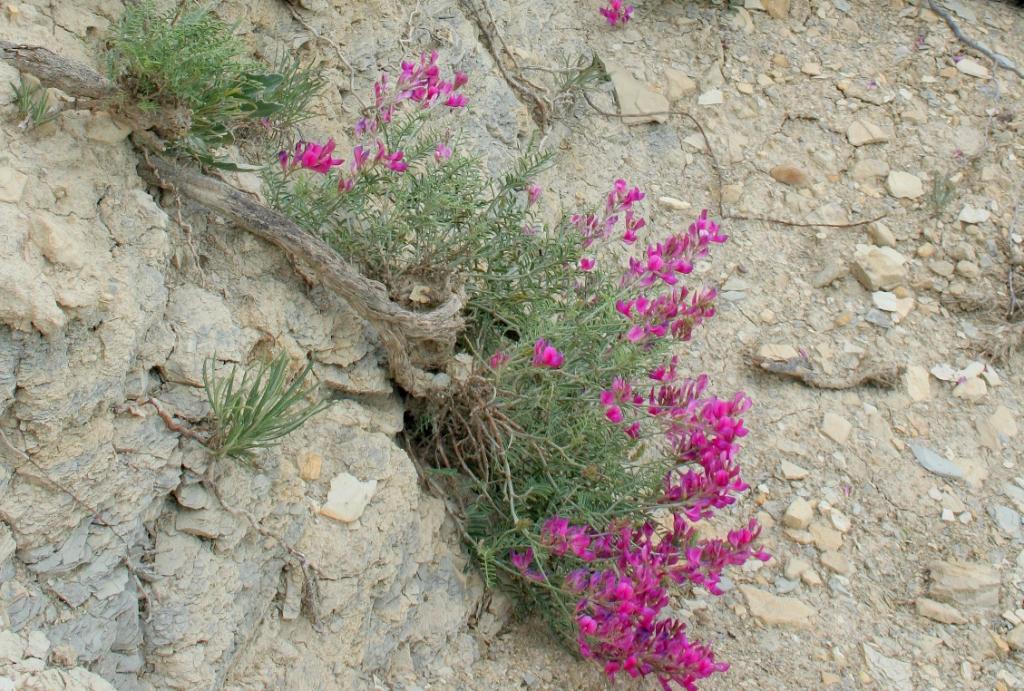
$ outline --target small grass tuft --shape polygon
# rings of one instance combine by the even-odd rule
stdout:
[[[21,120],[19,127],[23,129],[31,129],[42,125],[55,119],[59,113],[59,108],[50,105],[46,89],[40,85],[29,82],[22,75],[19,84],[10,83],[14,94],[14,102]]]
[[[204,363],[203,374],[204,385],[214,418],[214,430],[207,445],[219,456],[230,456],[246,460],[251,459],[255,450],[275,446],[278,440],[297,429],[313,416],[327,409],[333,402],[326,400],[308,401],[316,386],[305,387],[305,382],[312,369],[312,360],[295,376],[289,377],[289,358],[284,351],[269,362],[245,370],[240,379],[237,375],[237,367],[233,367],[227,376],[219,377],[213,373],[213,362]]]

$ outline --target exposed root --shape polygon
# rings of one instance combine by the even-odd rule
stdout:
[[[540,95],[546,91],[525,77],[516,59],[501,37],[495,21],[486,0],[461,0],[466,14],[473,20],[481,34],[481,41],[491,56],[504,80],[521,101],[527,104],[531,117],[538,128],[543,132],[549,128],[553,117],[553,107],[546,95]]]
[[[176,422],[171,414],[163,408],[155,398],[150,398],[140,402],[141,405],[152,405],[155,409],[157,414],[161,419],[169,430],[197,441],[205,446],[209,441],[209,437],[199,433],[187,426]]]
[[[830,376],[816,370],[809,360],[799,357],[783,361],[767,359],[754,354],[750,359],[754,366],[765,372],[797,381],[811,388],[834,390],[849,389],[864,385],[871,385],[886,389],[892,389],[897,385],[901,371],[900,367],[892,364],[876,363],[862,363],[859,368],[844,376]]]

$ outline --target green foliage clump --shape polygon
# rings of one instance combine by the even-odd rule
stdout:
[[[286,133],[308,116],[309,104],[324,83],[311,69],[302,67],[297,58],[281,58],[273,68],[248,57],[244,46],[230,26],[208,9],[182,1],[174,11],[160,11],[153,0],[144,0],[129,5],[113,29],[109,44],[108,63],[111,77],[136,99],[135,106],[144,111],[165,113],[165,129],[171,131],[174,147],[208,165],[226,168],[238,168],[216,157],[216,148],[234,143],[241,132],[260,131]]]
[[[255,450],[274,446],[278,440],[297,429],[313,416],[327,409],[332,403],[328,400],[308,401],[315,391],[315,386],[305,387],[305,381],[312,368],[311,360],[295,375],[289,376],[289,359],[287,353],[282,352],[269,362],[245,370],[239,380],[236,366],[225,376],[218,376],[213,373],[214,362],[204,363],[203,374],[204,386],[213,416],[214,428],[207,444],[219,457],[229,456],[250,460]]]

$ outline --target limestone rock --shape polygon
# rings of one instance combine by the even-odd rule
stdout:
[[[784,19],[789,15],[791,0],[761,0],[767,13],[774,19]]]
[[[675,101],[695,93],[697,89],[697,84],[691,77],[682,71],[671,68],[665,68],[666,87],[667,95],[670,101]]]
[[[766,625],[773,625],[804,628],[811,625],[811,618],[815,616],[815,611],[809,606],[797,599],[777,596],[752,586],[745,585],[739,587],[753,616]]]
[[[1020,652],[1024,650],[1024,624],[1019,624],[1010,631],[1006,638],[1006,640],[1012,650]]]
[[[20,201],[23,195],[28,180],[28,176],[20,172],[15,170],[8,165],[0,166],[0,202],[16,203]]]
[[[932,599],[965,608],[985,608],[997,606],[999,602],[1000,577],[997,571],[985,564],[947,561],[934,561],[929,566],[931,581],[929,593]]]
[[[698,98],[698,105],[704,106],[721,105],[724,101],[724,96],[722,90],[716,88],[703,92]]]
[[[781,344],[765,344],[758,350],[758,356],[766,360],[779,361],[785,361],[799,357],[799,353],[792,346]]]
[[[376,491],[378,481],[374,480],[363,482],[346,472],[338,475],[332,480],[327,500],[320,510],[322,515],[337,521],[348,523],[359,520]]]
[[[968,57],[959,60],[956,64],[956,69],[961,73],[978,78],[988,79],[991,75],[989,69],[977,61]]]
[[[897,251],[889,247],[878,247],[863,245],[857,245],[850,269],[854,276],[866,289],[872,291],[893,289],[904,283],[906,279],[905,257]]]
[[[924,188],[921,179],[910,173],[899,171],[891,171],[888,176],[886,183],[887,189],[890,195],[897,198],[902,198],[915,199],[921,197],[924,193]]]
[[[984,208],[979,208],[969,205],[965,205],[958,216],[958,221],[967,224],[972,224],[977,225],[988,221],[991,216],[991,212]]]
[[[668,99],[663,95],[653,91],[645,84],[634,77],[625,69],[608,63],[606,66],[614,88],[620,112],[623,117],[623,122],[628,124],[663,123],[668,121],[668,112],[671,106]],[[641,115],[641,113],[660,113],[656,115]]]
[[[895,236],[888,226],[880,221],[872,222],[868,227],[868,235],[874,245],[878,246],[896,248],[896,240]]]
[[[783,479],[791,481],[794,480],[801,480],[807,477],[810,472],[804,468],[789,461],[783,460],[780,464],[779,471]]]
[[[977,377],[969,377],[957,384],[954,388],[953,395],[956,397],[976,402],[984,398],[987,394],[987,386],[983,378]]]
[[[880,687],[897,691],[913,691],[913,668],[911,664],[893,657],[885,655],[875,647],[867,643],[863,643],[863,649],[868,668],[880,683]]]
[[[927,470],[938,475],[954,479],[964,479],[964,473],[962,469],[947,459],[931,449],[915,442],[910,442],[908,445],[919,464]]]
[[[926,618],[945,624],[963,624],[968,621],[961,612],[953,606],[933,600],[928,598],[920,597],[915,602],[917,614]]]
[[[883,161],[869,158],[860,160],[855,163],[850,173],[854,180],[864,182],[887,176],[890,171],[889,165]]]
[[[779,165],[772,168],[770,172],[771,176],[777,181],[784,184],[796,187],[808,187],[810,184],[810,179],[808,174],[803,168],[793,165]]]
[[[825,413],[822,425],[822,432],[838,444],[845,444],[852,430],[852,424],[844,418],[834,413]]]
[[[814,511],[810,503],[800,497],[792,502],[785,512],[782,521],[786,527],[801,530],[807,527],[810,523],[813,517]]]
[[[298,461],[299,476],[304,480],[311,481],[319,479],[323,462],[323,458],[321,455],[311,451],[307,451],[299,455]]]
[[[912,365],[907,367],[905,377],[907,392],[910,397],[914,402],[926,401],[932,398],[929,373],[924,367],[917,365]]]
[[[882,143],[887,142],[891,139],[889,132],[881,126],[864,119],[859,119],[850,125],[847,131],[847,138],[852,145],[858,147],[870,144]]]
[[[831,571],[843,575],[849,575],[853,570],[853,566],[847,557],[839,552],[831,551],[823,552],[820,558],[822,565]]]
[[[843,542],[843,535],[837,530],[821,522],[814,522],[809,527],[809,532],[813,542],[818,549],[824,551],[835,551],[839,550]]]

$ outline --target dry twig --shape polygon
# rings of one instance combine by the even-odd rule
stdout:
[[[863,385],[873,385],[881,388],[890,389],[895,387],[899,380],[900,368],[896,365],[877,363],[867,363],[845,376],[830,376],[815,370],[812,364],[806,359],[799,357],[786,360],[771,360],[754,354],[750,359],[754,366],[765,372],[794,380],[813,388],[836,390],[853,388]]]

